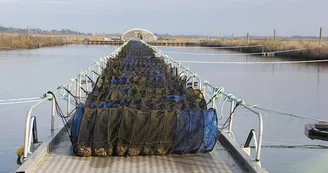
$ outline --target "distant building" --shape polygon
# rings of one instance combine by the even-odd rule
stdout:
[[[124,33],[121,38],[123,41],[127,41],[133,39],[139,40],[138,39],[142,40],[146,42],[152,42],[156,41],[156,36],[151,32],[147,30],[140,28],[134,28],[136,29],[132,29]]]

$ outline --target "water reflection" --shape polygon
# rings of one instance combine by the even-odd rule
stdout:
[[[227,92],[232,93],[237,97],[243,99],[248,103],[302,115],[327,119],[326,112],[328,93],[323,89],[328,88],[328,64],[250,64],[254,62],[286,61],[282,58],[276,57],[246,56],[234,56],[234,52],[219,50],[199,48],[175,48],[161,47],[162,50],[192,53],[202,53],[229,54],[225,56],[213,56],[169,54],[173,58],[180,60],[196,61],[200,60],[214,62],[220,61],[225,62],[245,62],[245,64],[200,64],[184,63],[200,76],[209,81],[215,86],[223,86]],[[41,96],[46,91],[54,89],[76,75],[81,69],[90,66],[98,58],[113,51],[115,47],[101,46],[69,45],[68,46],[30,50],[8,51],[0,52],[0,76],[2,80],[0,90],[0,99]],[[281,149],[277,148],[263,148],[262,155],[262,165],[271,172],[284,172],[288,173],[297,172],[304,173],[313,170],[311,164],[316,163],[316,172],[326,168],[325,162],[316,162],[318,158],[327,158],[328,150],[324,150],[292,148]],[[22,105],[0,106],[1,115],[3,119],[0,123],[0,141],[7,141],[0,144],[0,148],[4,150],[4,154],[0,154],[0,172],[9,172],[16,167],[16,147],[22,146],[24,119],[27,111],[31,104]],[[264,114],[264,145],[327,145],[327,142],[312,141],[304,136],[304,125],[307,121],[286,117],[268,114]],[[257,117],[239,108],[235,113],[233,129],[235,136],[240,143],[244,142],[251,127],[257,129]],[[48,114],[50,108],[46,106],[35,112],[40,115],[38,127],[40,135],[46,135],[50,120]],[[304,169],[299,168],[301,164]]]
[[[209,62],[245,62],[245,64],[217,64],[213,63],[201,64],[190,63],[190,68],[203,78],[208,80],[215,86],[223,86],[227,92],[232,93],[238,98],[244,99],[247,103],[282,111],[322,119],[326,119],[326,100],[328,93],[320,89],[328,87],[328,71],[327,64],[309,63],[287,64],[272,63],[266,64],[255,64],[250,62],[273,62],[287,61],[283,58],[275,57],[247,56],[235,56],[232,54],[228,56],[201,56],[173,54],[167,53],[172,57],[185,61],[195,61],[199,60]],[[310,122],[294,118],[264,113],[264,138],[263,145],[286,145],[290,146],[299,145],[321,145],[328,146],[326,142],[308,139],[304,134],[304,124]],[[306,166],[309,167],[314,163],[310,160],[315,158],[320,157],[328,153],[328,150],[307,149],[288,148],[284,149],[276,148],[263,148],[262,153],[262,165],[271,172],[285,172],[289,173],[298,172],[302,173],[309,172],[305,169],[299,169],[296,165],[304,160]],[[257,120],[255,116],[243,110],[237,110],[234,117],[233,131],[237,139],[241,143],[245,141],[249,131],[251,128],[258,129]],[[198,53],[202,52],[211,53],[229,54],[224,50],[206,50],[208,51],[197,50]],[[316,164],[317,170],[322,172],[326,169],[326,164]],[[195,52],[196,50],[190,50],[188,52]]]

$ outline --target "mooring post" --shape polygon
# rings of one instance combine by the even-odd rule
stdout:
[[[249,45],[250,43],[250,37],[248,32],[247,34],[247,41]]]
[[[30,31],[28,25],[27,27],[27,33],[28,41],[30,41]]]
[[[76,41],[78,41],[78,31],[76,31]]]
[[[274,29],[274,45],[276,45],[276,29]]]
[[[68,41],[68,29],[66,29],[66,41]]]
[[[323,32],[323,28],[321,26],[320,28],[319,41],[319,46],[322,47],[323,35],[322,36]]]
[[[265,56],[264,49],[263,45],[261,46],[262,48],[262,56]]]

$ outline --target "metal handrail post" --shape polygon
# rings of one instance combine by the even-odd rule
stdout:
[[[95,74],[96,73],[92,72],[92,79],[95,83]],[[91,69],[91,71],[94,71],[94,66],[92,66]]]
[[[206,89],[208,85],[208,82],[206,81],[205,80],[203,86],[202,91],[205,98],[206,96]]]
[[[178,68],[178,74],[180,74],[182,70],[181,67],[181,63],[179,63]]]
[[[76,87],[76,95],[78,101],[79,98],[79,89],[78,78],[75,79]]]
[[[81,84],[81,80],[82,74],[79,74],[78,84],[79,86],[79,96],[81,99],[82,93],[82,88],[81,90],[82,85]]]
[[[88,93],[88,83],[87,72],[85,72],[85,84],[86,90]]]
[[[257,150],[256,157],[255,161],[260,161],[260,157],[262,144],[263,128],[263,121],[262,114],[259,112],[254,110],[243,103],[241,103],[242,106],[252,112],[258,115],[259,123],[259,130],[257,146],[258,146]]]
[[[97,62],[97,69],[99,76],[101,72],[100,68],[100,64],[101,63]]]
[[[202,92],[205,98],[206,96],[206,86],[205,83],[202,87]]]
[[[30,134],[34,133],[33,132],[33,126],[35,119],[35,117],[31,117],[31,122],[29,130],[30,130],[29,133]],[[31,149],[32,137],[32,135],[29,135],[28,148],[27,146],[28,151],[26,152],[30,153]]]
[[[252,131],[254,140],[255,150],[257,151],[258,150],[257,141],[255,130]]]
[[[71,100],[71,96],[68,92],[67,95],[67,115],[69,115],[70,111],[71,107],[70,109]],[[69,82],[67,89],[69,91],[71,91],[71,82]]]
[[[31,118],[31,114],[34,108],[40,105],[45,102],[52,97],[49,96],[45,98],[39,102],[32,106],[30,108],[28,111],[26,118],[25,128],[24,139],[24,150],[23,157],[24,159],[27,158],[28,150],[29,134],[29,130]]]
[[[56,108],[55,110],[56,106],[56,102],[55,98],[52,98],[52,103],[51,118],[51,130],[52,132],[55,128],[55,116]]]
[[[231,133],[232,132],[232,128],[233,114],[235,104],[233,99],[231,102],[230,112],[230,116],[229,125],[228,132]]]
[[[214,96],[212,100],[212,108],[215,109],[215,104],[216,96]],[[215,90],[217,89],[213,88],[213,90],[211,91],[213,91],[212,95],[213,95],[217,92]]]

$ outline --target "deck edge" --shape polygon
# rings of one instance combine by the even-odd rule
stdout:
[[[49,152],[54,145],[58,142],[61,135],[66,131],[65,127],[60,128],[62,129],[57,128],[52,132],[50,134],[47,138],[28,158],[23,164],[14,171],[14,173],[29,173],[34,171],[42,161],[44,158]],[[250,156],[244,151],[239,143],[237,143],[231,134],[223,132],[222,132],[219,137],[219,141],[222,146],[233,156],[236,161],[240,163],[243,168],[252,173],[268,173],[268,171],[267,171],[262,168],[252,160]]]
[[[268,173],[268,171],[264,169],[253,161],[251,157],[244,151],[239,143],[237,143],[237,142],[230,133],[225,132],[221,132],[218,139],[221,145],[229,151],[230,153],[241,165],[243,167],[248,171],[252,173]]]
[[[57,128],[53,131],[50,133],[48,137],[46,137],[45,142],[44,142],[31,154],[26,161],[15,170],[14,173],[29,173],[33,172],[42,161],[56,143],[60,137],[66,130],[65,126],[60,128]]]

